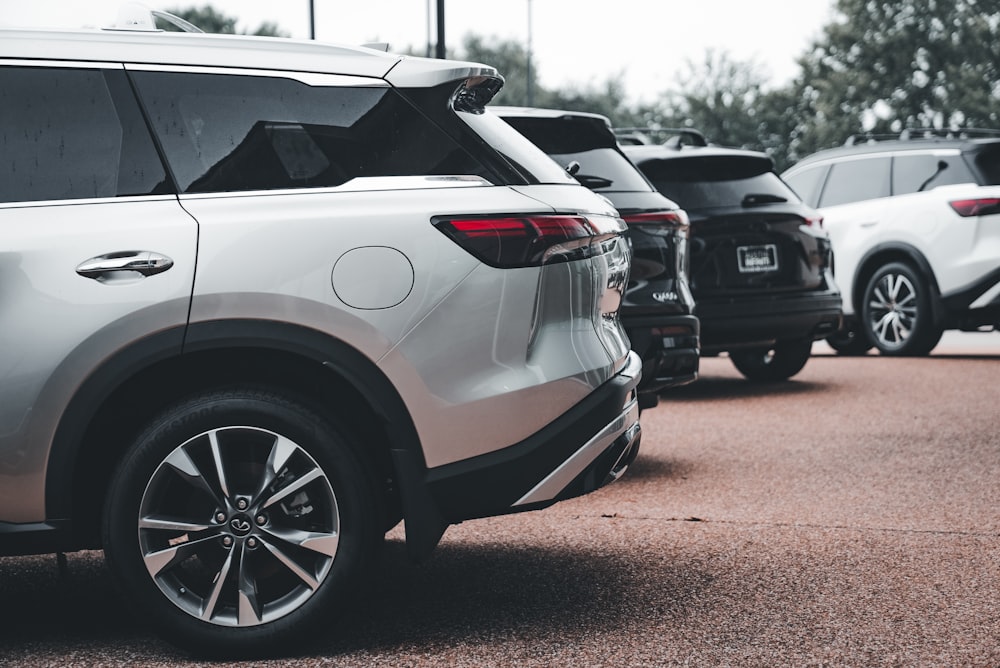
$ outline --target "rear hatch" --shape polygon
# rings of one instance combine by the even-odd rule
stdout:
[[[769,157],[755,154],[714,154],[644,160],[640,165],[656,188],[687,210],[691,222],[690,279],[695,298],[734,296],[757,292],[777,293],[825,289],[824,271],[830,263],[830,245],[825,233],[820,229],[821,219],[813,210],[805,206],[774,172]]]

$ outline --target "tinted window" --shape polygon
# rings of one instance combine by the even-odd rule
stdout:
[[[798,201],[798,197],[771,169],[771,162],[767,159],[754,156],[706,156],[664,160],[654,159],[641,162],[639,166],[657,189],[684,209],[694,210],[712,207],[728,207],[741,206],[752,199],[754,203]]]
[[[898,155],[893,159],[892,192],[896,195],[918,192],[939,186],[966,183],[974,183],[975,179],[959,155],[935,155],[923,153],[908,155]]]
[[[836,163],[832,166],[820,199],[820,206],[824,207],[889,196],[890,157],[851,160]]]
[[[0,202],[98,198],[168,192],[163,169],[122,72],[104,72],[93,69],[0,67],[0,184]]]
[[[580,165],[575,177],[578,181],[596,191],[650,191],[650,186],[635,167],[617,148],[617,143],[613,133],[601,120],[589,117],[568,116],[559,118],[513,117],[504,117],[506,121],[556,161],[564,169],[575,161]]]
[[[815,207],[818,205],[819,197],[823,181],[827,171],[827,166],[823,165],[810,168],[806,168],[791,175],[783,177],[785,181],[799,196],[804,202],[811,206]]]
[[[186,192],[232,191],[337,186],[357,177],[478,174],[484,169],[452,140],[391,89],[378,87],[330,87],[310,86],[292,79],[231,75],[149,72],[134,73],[142,98],[181,189]]]
[[[1000,144],[994,144],[980,151],[976,156],[974,162],[976,167],[982,175],[981,185],[1000,185]]]
[[[519,173],[533,182],[557,184],[576,183],[572,177],[550,157],[534,144],[487,108],[486,113],[459,113],[458,116],[480,137],[484,139],[495,150]]]

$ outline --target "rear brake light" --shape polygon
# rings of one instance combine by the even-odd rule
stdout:
[[[432,221],[435,226],[464,249],[488,265],[503,268],[538,266],[558,262],[565,262],[593,256],[605,252],[603,242],[619,235],[625,228],[619,219],[603,216],[587,217],[575,215],[540,214],[484,217],[439,218]]]
[[[623,215],[624,221],[629,225],[641,226],[644,232],[661,236],[668,236],[675,233],[678,228],[689,228],[689,220],[685,211],[681,209],[664,211],[636,213]]]
[[[807,227],[814,227],[818,229],[823,229],[823,222],[824,220],[822,216],[806,216],[804,219]]]
[[[965,217],[988,215],[1000,213],[1000,198],[980,198],[976,199],[955,200],[948,203],[960,216]]]

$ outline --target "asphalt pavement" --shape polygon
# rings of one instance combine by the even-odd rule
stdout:
[[[644,412],[642,451],[624,478],[599,492],[540,511],[467,522],[449,529],[432,559],[418,566],[407,562],[399,528],[390,534],[376,580],[345,617],[331,621],[329,633],[286,657],[258,664],[280,666],[924,666],[997,668],[1000,657],[1000,334],[947,335],[931,358],[836,357],[820,342],[804,371],[786,384],[754,385],[743,380],[725,357],[705,359],[697,383],[667,392],[657,408]],[[99,552],[68,554],[66,575],[60,576],[55,556],[0,558],[0,664],[30,666],[203,665],[159,641],[113,592]]]

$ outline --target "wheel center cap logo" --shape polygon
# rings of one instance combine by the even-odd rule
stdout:
[[[243,516],[235,516],[230,521],[230,526],[234,533],[240,536],[245,536],[250,532],[252,525],[248,518]]]

